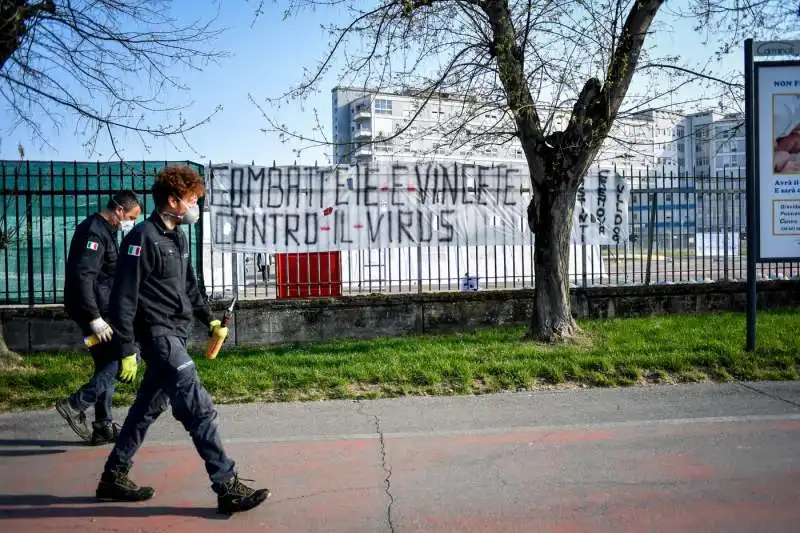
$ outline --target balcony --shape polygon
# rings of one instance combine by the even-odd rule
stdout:
[[[371,128],[357,128],[354,134],[354,138],[357,139],[371,139],[372,135],[372,131]]]
[[[353,108],[352,112],[354,120],[360,120],[367,119],[371,118],[372,114],[370,106],[366,105],[358,105]]]
[[[355,157],[367,157],[373,155],[373,149],[371,144],[367,144],[362,146],[355,149],[351,154]]]

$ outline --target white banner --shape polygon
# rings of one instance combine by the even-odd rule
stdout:
[[[335,167],[212,165],[207,179],[213,247],[220,251],[243,252],[315,252],[417,246],[489,245],[496,246],[532,244],[533,238],[527,224],[527,208],[532,194],[526,167],[468,165],[459,163],[430,163],[408,164],[386,163],[377,166]],[[612,171],[595,169],[587,177],[578,194],[573,220],[572,239],[574,243],[595,244],[624,243],[628,237],[629,186],[626,179]]]

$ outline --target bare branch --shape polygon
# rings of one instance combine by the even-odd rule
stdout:
[[[365,143],[411,142],[410,133],[439,137],[452,151],[492,142],[491,135],[499,136],[501,145],[510,137],[520,143],[534,181],[562,180],[574,187],[598,151],[617,120],[646,109],[672,109],[683,104],[695,108],[727,105],[741,96],[740,74],[722,71],[719,59],[735,50],[743,30],[755,35],[774,35],[778,15],[788,9],[778,0],[686,0],[678,5],[656,0],[383,0],[364,9],[353,0],[292,0],[286,13],[333,6],[351,13],[345,24],[325,26],[332,40],[320,64],[308,73],[303,82],[277,99],[265,99],[268,105],[305,100],[336,74],[336,83],[370,92],[423,96],[423,101],[395,132]],[[691,60],[667,55],[646,43],[655,32],[667,32],[689,17],[707,32],[711,59],[704,65],[691,65]],[[277,132],[285,142],[296,141],[307,146],[357,145],[323,135],[319,123],[312,132],[297,132],[271,117],[271,109],[258,105],[268,125],[264,132]],[[437,105],[431,91],[448,93],[450,101],[463,101],[463,108],[432,126],[415,127],[425,106]],[[474,126],[488,106],[503,120],[487,122],[484,130]],[[701,86],[701,96],[681,96]],[[341,61],[338,73],[331,71],[336,61]]]
[[[100,137],[106,137],[117,155],[118,137],[130,132],[145,141],[146,137],[180,137],[210,120],[220,108],[193,122],[183,118],[182,113],[190,104],[165,104],[169,100],[174,101],[176,93],[190,90],[174,74],[178,68],[198,70],[225,55],[210,46],[223,30],[213,27],[215,19],[182,23],[168,14],[176,9],[171,0],[50,0],[31,2],[19,1],[1,3],[0,12],[0,92],[15,125],[25,124],[41,142],[47,143],[41,123],[48,120],[57,129],[67,123],[74,124],[75,134],[86,137],[89,150],[93,150]],[[179,120],[158,120],[172,113],[181,114]]]
[[[744,88],[744,83],[735,81],[731,79],[725,79],[688,68],[673,64],[653,62],[647,62],[639,66],[639,70],[654,69],[663,70],[672,70],[690,75],[693,79],[703,79],[715,82],[720,85],[743,90]]]

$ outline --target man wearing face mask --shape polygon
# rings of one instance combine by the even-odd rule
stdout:
[[[129,232],[133,228],[134,222],[141,214],[141,205],[134,191],[122,191],[113,195],[103,210],[92,215],[78,225],[72,238],[66,266],[65,289],[65,312],[77,323],[85,337],[93,337],[99,342],[89,348],[94,362],[94,373],[90,380],[77,391],[68,397],[57,402],[56,409],[80,438],[96,446],[114,441],[120,428],[112,422],[112,398],[119,369],[118,354],[111,342],[112,330],[106,321],[110,295],[118,259],[117,231]],[[95,420],[90,433],[86,420],[86,410],[94,405]]]
[[[198,453],[203,460],[214,491],[218,496],[218,512],[226,514],[253,509],[271,495],[268,489],[255,490],[240,482],[233,460],[225,453],[216,423],[217,413],[210,396],[200,381],[193,361],[187,352],[186,343],[193,317],[209,328],[209,333],[224,339],[227,333],[218,320],[213,320],[209,306],[200,290],[190,261],[187,239],[179,224],[194,224],[199,218],[198,200],[205,192],[203,179],[189,167],[166,167],[158,175],[152,189],[156,209],[146,221],[138,225],[122,242],[120,261],[111,296],[110,321],[121,343],[122,360],[136,362],[137,340],[146,364],[146,370],[135,401],[129,411],[114,447],[107,460],[95,494],[100,500],[141,501],[150,499],[154,494],[154,488],[137,486],[128,476],[133,456],[142,444],[149,427],[171,403],[173,415],[189,433]]]

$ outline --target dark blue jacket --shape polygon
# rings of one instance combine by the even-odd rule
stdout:
[[[188,241],[182,229],[168,230],[158,212],[153,212],[149,218],[136,226],[125,236],[120,247],[120,255],[109,308],[109,321],[121,344],[121,357],[137,352],[136,341],[147,342],[154,337],[168,336],[188,337],[193,317],[208,325],[212,319],[210,308],[204,295],[200,291],[195,274],[190,262]]]
[[[109,300],[117,265],[118,257],[117,230],[99,214],[93,214],[78,225],[71,240],[66,266],[64,301],[65,310],[70,317],[79,324],[85,335],[91,333],[88,324],[93,320],[107,315]]]

